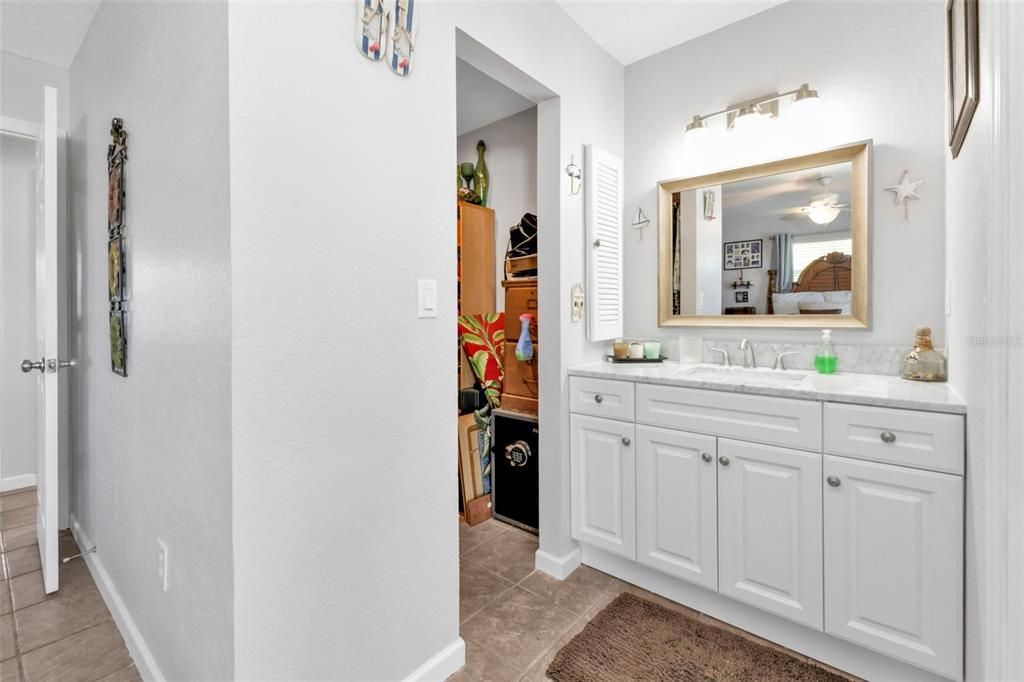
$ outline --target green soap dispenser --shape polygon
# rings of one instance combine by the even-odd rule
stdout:
[[[816,352],[814,364],[817,371],[822,374],[833,374],[837,372],[838,360],[835,349],[832,343],[830,329],[824,329],[822,332],[822,340]]]

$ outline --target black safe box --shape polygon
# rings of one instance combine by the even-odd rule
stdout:
[[[538,528],[538,421],[535,415],[499,409],[494,411],[492,442],[492,516],[535,533]]]

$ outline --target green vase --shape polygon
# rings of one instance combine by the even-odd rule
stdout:
[[[474,190],[480,198],[482,206],[487,206],[489,199],[489,173],[484,156],[486,149],[486,145],[483,140],[479,140],[476,147],[478,154],[478,161],[476,165],[474,179]]]

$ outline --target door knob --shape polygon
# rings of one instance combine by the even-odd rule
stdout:
[[[839,487],[841,484],[841,479],[836,476],[828,476],[826,480],[829,485],[833,487]]]
[[[709,463],[711,462],[713,458],[711,454],[706,452],[701,454],[701,458],[705,463]]]
[[[596,394],[594,398],[595,402],[598,403],[602,403],[603,401],[603,396],[600,394]]]
[[[880,436],[882,441],[888,444],[895,442],[896,438],[895,434],[890,431],[882,432]]]
[[[625,446],[629,446],[631,442],[631,439],[627,437],[623,437],[622,440],[622,444]]]
[[[37,370],[41,372],[44,371],[44,361],[41,359],[38,363],[28,359],[24,359],[21,364],[21,371],[24,373],[28,373],[34,370]]]
[[[729,458],[725,456],[719,456],[719,463],[723,466],[728,466],[730,462]]]

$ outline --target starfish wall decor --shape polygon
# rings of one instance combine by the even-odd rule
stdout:
[[[916,181],[911,181],[909,171],[905,169],[899,184],[885,187],[885,191],[890,191],[894,193],[896,205],[903,204],[904,210],[905,220],[909,220],[908,207],[908,199],[920,199],[916,192],[925,182],[924,180]]]

